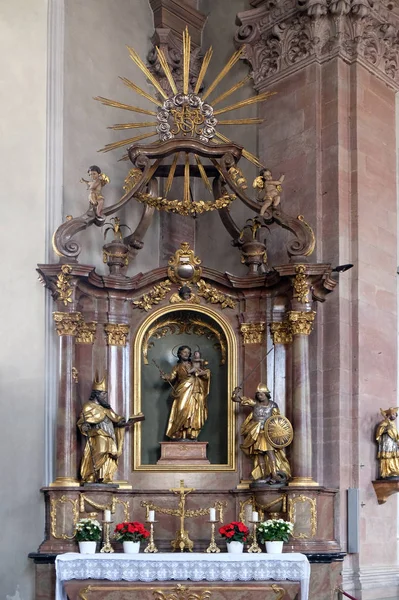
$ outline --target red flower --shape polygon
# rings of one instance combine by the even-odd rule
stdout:
[[[220,535],[230,541],[236,541],[245,542],[249,533],[249,529],[245,525],[245,524],[241,522],[234,521],[219,528]]]

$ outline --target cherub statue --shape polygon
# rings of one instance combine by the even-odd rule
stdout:
[[[379,409],[384,419],[378,425],[376,431],[376,440],[378,444],[378,458],[380,462],[380,477],[383,478],[399,477],[399,434],[396,427],[395,421],[398,415],[398,411],[399,407],[385,409]]]
[[[263,169],[253,183],[253,188],[257,188],[257,197],[258,201],[263,203],[260,211],[260,215],[263,215],[270,206],[277,207],[280,202],[280,194],[282,191],[282,186],[285,176],[283,173],[278,180],[273,180],[272,172],[268,169]]]
[[[86,183],[89,194],[88,198],[91,206],[92,206],[97,218],[104,219],[102,214],[104,203],[104,198],[102,195],[102,189],[110,180],[101,170],[97,165],[89,166],[88,173],[91,178],[91,182],[81,177],[80,182],[82,183]]]

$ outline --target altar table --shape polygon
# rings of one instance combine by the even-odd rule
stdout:
[[[297,553],[269,554],[256,554],[244,553],[239,555],[226,553],[215,554],[197,553],[167,553],[130,555],[126,554],[104,554],[82,555],[78,553],[67,553],[56,556],[56,600],[67,600],[63,583],[74,579],[83,580],[98,580],[140,582],[168,581],[217,582],[249,582],[282,581],[286,580],[300,582],[300,600],[308,600],[310,572],[310,565],[305,555]]]

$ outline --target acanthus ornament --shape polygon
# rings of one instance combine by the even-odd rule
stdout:
[[[306,274],[306,269],[305,265],[300,264],[295,266],[295,270],[296,274],[293,283],[294,292],[293,293],[293,297],[300,303],[304,304],[309,302],[309,286],[307,282]]]
[[[59,336],[68,335],[75,336],[78,334],[79,328],[82,322],[82,314],[79,312],[74,312],[66,313],[57,311],[53,313],[53,317],[57,333]]]
[[[236,34],[237,44],[245,44],[245,55],[252,67],[255,88],[260,92],[283,75],[296,71],[300,65],[306,65],[314,61],[321,63],[337,55],[350,63],[358,60],[369,70],[385,81],[392,88],[399,89],[399,11],[386,0],[375,2],[371,0],[289,0],[282,7],[271,8],[264,4],[260,13],[259,8],[240,13],[238,17],[240,26]]]
[[[107,344],[115,346],[126,346],[127,341],[127,337],[129,333],[130,326],[126,324],[114,324],[108,323],[104,325],[104,330],[106,334],[107,338]]]
[[[97,325],[96,320],[91,322],[81,322],[78,329],[76,339],[76,343],[87,344],[92,344],[94,343]]]
[[[62,302],[66,307],[70,303],[72,303],[72,288],[70,284],[72,267],[66,264],[61,266],[61,271],[58,275],[56,284],[58,291],[58,295],[57,299]]]
[[[280,322],[270,322],[270,330],[272,335],[273,343],[276,344],[285,344],[292,343],[293,337],[290,323],[287,321]]]
[[[288,318],[290,323],[291,329],[293,335],[300,335],[298,334],[308,335],[312,332],[314,319],[316,314],[315,311],[304,312],[300,311],[288,311]]]
[[[220,304],[222,309],[227,307],[231,308],[235,308],[237,302],[232,298],[224,294],[201,279],[201,280],[197,282],[198,291],[198,295],[204,298],[208,302],[212,304]]]
[[[240,328],[243,337],[243,341],[244,345],[249,344],[259,344],[263,343],[264,339],[265,329],[265,325],[264,321],[259,323],[241,323]]]
[[[141,296],[139,300],[132,301],[133,308],[139,308],[148,312],[152,307],[160,302],[164,299],[167,294],[171,289],[171,281],[168,279],[158,284],[154,285],[152,289],[148,293]]]

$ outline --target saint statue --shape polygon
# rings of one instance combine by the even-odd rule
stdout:
[[[93,209],[97,218],[103,219],[103,214],[104,198],[102,194],[102,189],[110,180],[101,170],[98,166],[93,165],[88,168],[88,173],[91,179],[90,181],[83,178],[79,179],[81,183],[85,183],[89,192],[89,196],[88,196],[90,205]]]
[[[81,464],[80,474],[83,482],[98,483],[111,483],[117,469],[118,459],[122,453],[125,432],[125,428],[131,426],[137,421],[145,420],[141,413],[127,420],[115,413],[107,401],[108,395],[106,388],[105,376],[101,381],[94,381],[91,395],[88,402],[84,404],[77,425],[82,433],[87,439]]]
[[[380,478],[399,477],[399,435],[396,426],[395,421],[397,417],[399,407],[385,409],[379,409],[384,419],[378,424],[376,432],[376,440],[378,444],[378,458],[380,462]]]
[[[292,439],[292,427],[286,418],[281,415],[277,404],[271,400],[271,395],[266,385],[261,382],[257,388],[254,400],[240,395],[241,387],[236,387],[233,392],[232,400],[243,406],[253,407],[252,411],[247,417],[241,427],[241,434],[244,438],[241,448],[245,454],[253,460],[253,469],[251,473],[254,480],[270,484],[284,484],[291,476],[290,466],[281,443],[274,443],[275,440],[279,442],[284,440],[289,443]],[[273,424],[277,437],[272,441],[265,429],[265,424],[269,417],[280,415],[281,423],[277,422]]]
[[[173,390],[172,393],[173,403],[166,432],[167,437],[173,440],[197,440],[199,434],[207,419],[208,414],[207,401],[210,384],[210,370],[206,367],[196,353],[196,361],[191,362],[191,348],[184,345],[179,347],[177,352],[178,362],[169,375],[161,372],[161,376],[164,380],[169,382]]]

